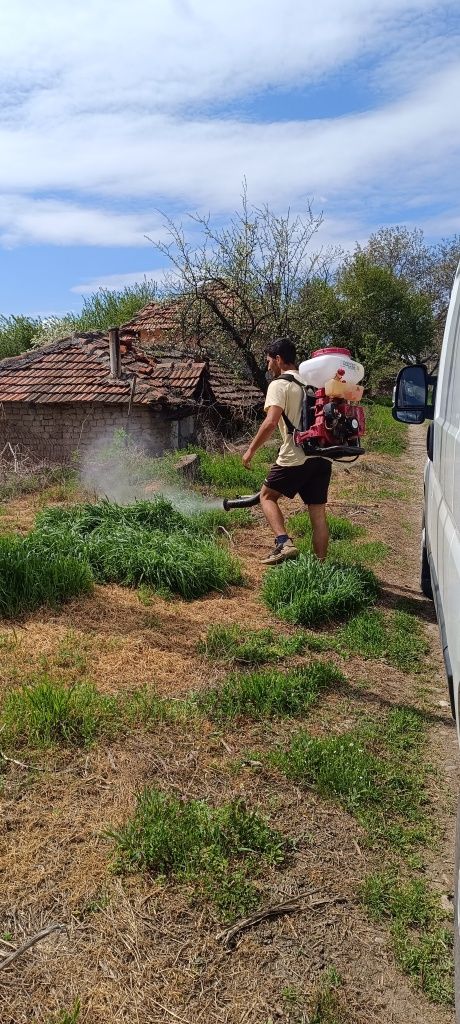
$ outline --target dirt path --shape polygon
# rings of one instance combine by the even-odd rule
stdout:
[[[25,936],[54,921],[65,923],[68,931],[55,934],[0,975],[1,1024],[54,1024],[57,1012],[81,1000],[80,1024],[163,1024],[174,1020],[189,1024],[308,1024],[313,1000],[326,971],[332,968],[340,975],[340,1016],[324,1018],[324,1024],[453,1024],[452,1010],[431,1004],[396,967],[386,927],[370,922],[356,896],[365,875],[382,868],[381,855],[366,848],[363,828],[338,805],[241,760],[250,752],[287,742],[299,723],[277,720],[220,731],[208,723],[158,726],[99,743],[88,750],[41,755],[42,774],[4,763],[0,861],[0,938],[20,944]],[[4,685],[18,684],[32,671],[49,671],[71,683],[86,674],[108,693],[154,683],[160,693],[176,696],[211,684],[225,672],[198,655],[197,644],[211,622],[280,626],[260,602],[261,556],[272,540],[259,518],[252,528],[235,535],[235,549],[244,561],[249,586],[191,603],[156,599],[145,607],[136,594],[116,587],[97,588],[96,594],[58,612],[35,615],[19,630],[6,627],[0,635],[0,673]],[[364,712],[381,715],[397,703],[421,709],[430,725],[430,756],[435,768],[432,797],[440,832],[436,845],[425,855],[426,877],[447,901],[451,895],[457,751],[432,607],[417,588],[424,446],[423,430],[413,429],[406,455],[396,461],[372,455],[352,471],[336,470],[330,509],[364,525],[369,538],[387,542],[390,553],[377,571],[383,583],[383,606],[392,607],[404,597],[423,622],[433,648],[422,676],[402,672],[384,662],[332,656],[348,676],[345,691],[327,695],[306,724],[313,732],[344,731]],[[284,869],[270,869],[259,882],[262,904],[275,903],[310,888],[326,903],[268,923],[244,934],[232,953],[215,940],[220,925],[208,906],[194,905],[191,888],[143,876],[117,877],[108,871],[113,849],[106,830],[124,822],[133,809],[137,790],[146,783],[215,803],[237,796],[269,816],[271,823],[295,841],[292,855]],[[21,503],[21,522],[29,521],[26,501]]]

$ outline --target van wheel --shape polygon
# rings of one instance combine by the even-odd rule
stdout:
[[[433,593],[430,568],[428,558],[426,547],[423,545],[422,550],[421,577],[421,589],[424,596],[433,601]]]

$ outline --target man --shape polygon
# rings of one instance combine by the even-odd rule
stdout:
[[[282,415],[296,428],[300,425],[303,389],[293,381],[283,380],[281,375],[287,373],[301,381],[296,364],[296,352],[294,344],[288,338],[280,338],[271,343],[266,352],[268,370],[273,378],[267,390],[264,409],[266,416],[257,433],[243,457],[243,465],[248,469],[255,453],[272,435],[278,425],[281,434],[282,442],[277,459],[262,487],[261,494],[261,508],[275,536],[275,547],[271,554],[263,560],[263,564],[274,565],[287,559],[297,557],[299,552],[286,532],[284,517],[278,505],[281,496],[292,498],[298,493],[308,509],[313,533],[313,550],[319,559],[324,560],[327,553],[329,534],[326,517],[326,504],[332,464],[324,458],[307,456],[301,447],[295,445],[292,434]]]

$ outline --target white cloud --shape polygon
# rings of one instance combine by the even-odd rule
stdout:
[[[81,295],[92,294],[99,289],[116,290],[142,282],[145,280],[156,282],[160,287],[165,283],[165,279],[171,280],[170,268],[166,267],[153,269],[107,275],[103,275],[86,282],[74,285],[71,289],[72,292]]]
[[[252,200],[299,207],[304,196],[328,194],[327,213],[342,219],[344,237],[368,220],[414,203],[414,197],[439,196],[455,211],[459,150],[456,99],[460,90],[460,69],[444,18],[457,10],[454,0],[336,0],[323,7],[312,0],[235,0],[231,3],[195,0],[82,0],[71,9],[57,0],[19,0],[0,9],[0,153],[0,243],[6,246],[34,243],[134,246],[147,244],[144,236],[164,233],[155,208],[179,211],[197,207],[226,215],[238,201],[242,177],[246,175]],[[208,106],[270,87],[301,85],[338,74],[345,64],[373,58],[371,76],[383,83],[381,105],[361,114],[317,120],[252,123],[210,112]]]

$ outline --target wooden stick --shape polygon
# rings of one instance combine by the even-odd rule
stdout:
[[[2,960],[0,962],[0,970],[1,970],[8,966],[30,948],[43,939],[55,931],[65,929],[67,925],[61,924],[53,924],[30,937],[24,944]]]
[[[28,764],[14,758],[6,756],[2,750],[0,750],[0,756],[5,762],[15,764],[15,765],[28,770],[46,771],[46,769],[39,766]]]
[[[291,900],[260,910],[249,916],[238,921],[230,928],[219,933],[216,937],[216,941],[223,941],[224,945],[228,946],[232,944],[239,933],[252,927],[268,919],[275,918],[282,915],[294,913],[301,908],[301,901],[306,898],[314,894],[317,890],[313,890],[300,894]],[[322,899],[310,903],[308,909],[314,909],[321,906],[333,903],[344,902],[348,901],[346,897],[339,896],[328,899]]]

